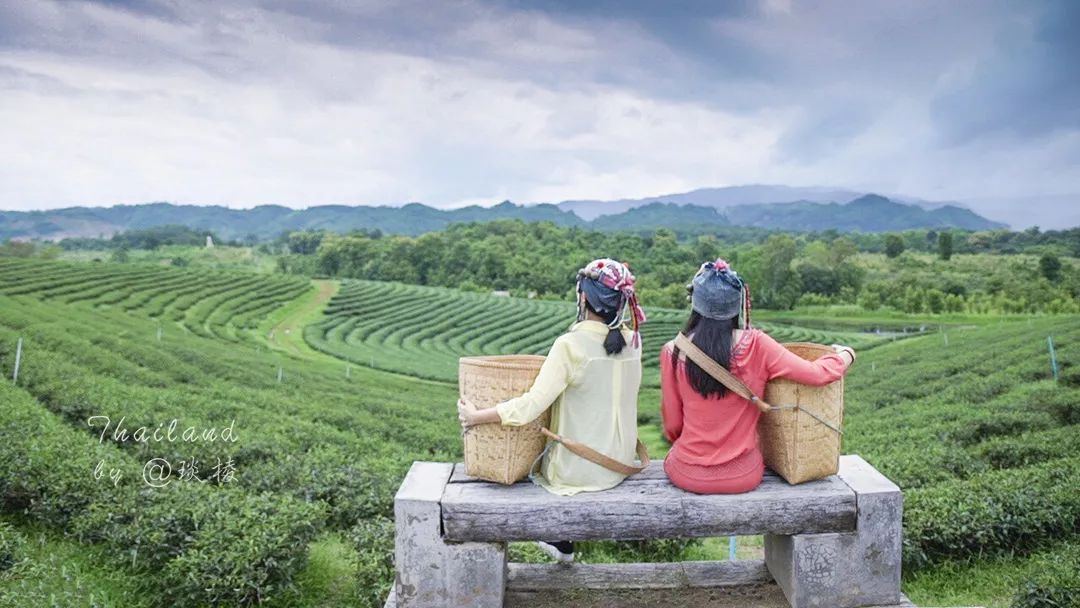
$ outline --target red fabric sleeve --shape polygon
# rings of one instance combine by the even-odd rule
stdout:
[[[808,361],[789,351],[774,339],[763,332],[759,332],[757,338],[764,351],[764,359],[769,378],[782,377],[802,384],[821,386],[835,381],[843,377],[847,370],[846,360],[840,353],[829,353],[812,362]]]
[[[664,434],[668,440],[673,443],[678,439],[681,434],[683,425],[683,404],[678,389],[677,368],[672,362],[672,347],[669,342],[660,350],[661,390],[661,411]]]

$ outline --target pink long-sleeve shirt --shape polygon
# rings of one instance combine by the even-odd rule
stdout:
[[[661,409],[664,433],[673,446],[668,456],[686,464],[707,466],[723,464],[758,448],[757,424],[761,411],[747,400],[729,391],[722,397],[704,398],[693,389],[686,373],[684,356],[676,365],[672,365],[673,342],[668,342],[661,350]],[[732,350],[730,371],[757,395],[762,396],[767,382],[780,376],[800,383],[818,386],[827,384],[842,378],[847,367],[844,357],[836,353],[829,353],[812,362],[795,355],[762,331],[753,329],[744,332]]]

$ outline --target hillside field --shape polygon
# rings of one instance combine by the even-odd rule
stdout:
[[[460,431],[456,419],[456,358],[464,353],[541,352],[573,320],[571,305],[365,281],[330,283],[272,274],[135,264],[75,263],[0,258],[0,606],[176,606],[261,604],[271,606],[380,606],[391,578],[392,496],[411,460],[460,460]],[[881,320],[882,335],[861,332],[874,318],[843,322],[762,313],[759,324],[779,339],[851,343],[862,353],[847,382],[844,452],[861,454],[905,490],[905,591],[918,605],[1038,606],[1036,599],[1075,590],[1080,563],[1080,433],[1080,318],[1073,316],[986,318],[955,325],[931,316]],[[656,559],[708,555],[710,544],[696,541],[633,548],[621,543],[593,543],[582,550],[584,559]],[[111,432],[123,417],[123,427],[155,429],[176,417],[180,428],[232,428],[235,440],[145,441]],[[677,330],[684,312],[649,308],[645,361],[653,369],[658,347]],[[646,381],[638,423],[652,450],[662,455],[655,381]],[[151,487],[143,476],[149,462],[167,463],[173,473]],[[1055,342],[1059,379],[1051,371],[1047,337]],[[16,344],[23,343],[18,382],[12,382]],[[927,327],[924,334],[892,336],[893,329]],[[104,432],[87,419],[106,416],[114,427]],[[518,557],[537,558],[522,546]]]
[[[554,339],[575,321],[576,310],[572,303],[493,296],[449,289],[382,282],[346,281],[327,307],[325,321],[306,327],[305,338],[312,347],[337,357],[372,367],[447,382],[456,382],[458,357],[483,354],[544,354]],[[845,343],[859,349],[865,349],[906,335],[894,330],[879,334],[806,328],[791,322],[778,323],[758,322],[757,326],[781,341],[794,342]],[[643,357],[647,386],[659,386],[658,357],[661,345],[676,335],[686,322],[686,312],[648,306],[648,322],[642,327]]]

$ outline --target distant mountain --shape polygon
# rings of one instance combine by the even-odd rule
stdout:
[[[633,208],[619,214],[601,216],[588,223],[589,227],[605,231],[635,231],[647,228],[663,227],[672,228],[698,228],[712,226],[730,225],[728,218],[713,207],[654,202],[644,206]]]
[[[96,208],[79,207],[55,210],[26,212],[0,211],[0,240],[11,238],[38,238],[57,240],[67,237],[90,237],[107,236],[128,230],[163,225],[181,225],[213,232],[226,239],[241,239],[251,236],[261,239],[273,238],[283,232],[299,230],[325,230],[344,232],[362,229],[378,229],[385,233],[413,235],[440,230],[453,223],[507,219],[520,219],[526,221],[550,221],[563,226],[585,225],[578,216],[548,204],[525,206],[504,202],[492,207],[472,206],[449,210],[438,209],[414,202],[400,207],[379,207],[330,205],[298,210],[280,206],[260,206],[245,211],[218,206],[200,206],[157,203]]]
[[[636,199],[622,199],[611,201],[583,200],[572,200],[558,203],[558,207],[563,210],[572,211],[583,219],[591,220],[601,215],[610,215],[624,212],[630,209],[658,202],[713,207],[721,209],[733,206],[796,201],[827,202],[850,201],[865,193],[841,189],[817,187],[796,187],[769,185],[748,185],[730,187],[697,189],[689,192]]]
[[[927,209],[916,205],[897,202],[882,196],[870,194],[855,199],[845,204],[800,201],[796,202],[734,206],[727,209],[726,213],[732,224],[787,230],[818,230],[835,229],[841,231],[881,232],[921,228],[947,227],[974,230],[988,230],[1008,227],[1004,224],[986,219],[968,209],[950,205]]]
[[[965,208],[949,205],[930,209],[876,195],[864,195],[844,204],[804,200],[778,203],[726,205],[721,212],[717,205],[682,204],[673,201],[653,202],[634,206],[618,213],[598,216],[588,221],[559,206],[549,204],[522,206],[506,201],[491,207],[472,206],[445,211],[414,202],[400,207],[377,207],[330,205],[297,210],[279,206],[262,206],[247,210],[162,203],[95,208],[80,207],[48,211],[0,212],[0,240],[35,238],[57,240],[67,237],[107,237],[122,231],[166,225],[181,225],[214,233],[224,239],[272,238],[284,232],[299,230],[323,230],[346,232],[362,229],[377,230],[390,234],[416,235],[443,229],[453,223],[514,219],[531,222],[548,221],[564,226],[577,226],[609,231],[641,231],[664,227],[705,232],[711,226],[742,226],[795,231],[828,230],[875,232],[919,228],[951,227],[976,230],[1002,228],[1006,226],[986,219]]]

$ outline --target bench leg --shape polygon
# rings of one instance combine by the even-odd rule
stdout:
[[[898,487],[858,456],[842,456],[839,477],[856,493],[857,523],[855,532],[783,536],[765,535],[765,558],[767,566],[793,608],[848,608],[897,604],[902,600],[900,590],[902,527],[902,495]]]
[[[395,575],[394,593],[397,608],[502,608],[506,582],[506,549],[503,543],[449,543],[442,540],[440,499],[452,471],[452,465],[444,463],[414,462],[395,498]]]

